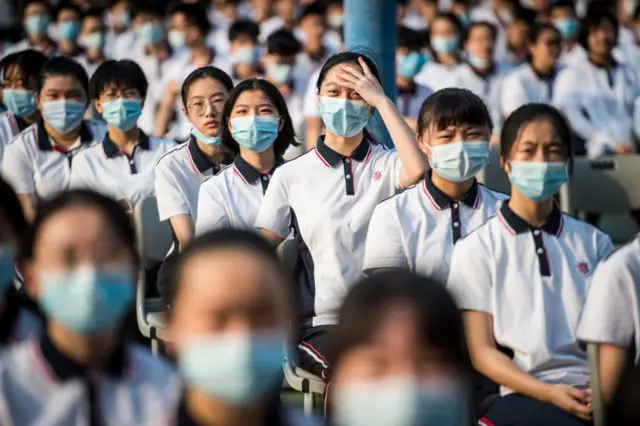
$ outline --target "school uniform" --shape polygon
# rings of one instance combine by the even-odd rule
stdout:
[[[281,157],[277,157],[275,167],[267,173],[262,173],[254,168],[238,155],[231,166],[225,169],[215,176],[203,183],[200,188],[198,207],[198,218],[196,222],[196,236],[217,229],[232,228],[253,230],[256,218],[265,193],[276,169],[285,162]]]
[[[35,194],[40,198],[47,198],[67,189],[69,185],[73,160],[78,153],[94,144],[96,140],[100,140],[106,134],[106,123],[100,120],[86,120],[82,122],[79,140],[69,149],[58,145],[49,138],[42,120],[31,125],[15,136],[5,149],[2,169],[3,177],[10,182],[17,194]]]
[[[133,205],[145,198],[155,196],[155,164],[159,158],[174,147],[175,143],[163,139],[147,136],[144,132],[140,132],[140,138],[130,154],[123,151],[113,142],[107,133],[102,142],[84,150],[76,156],[71,174],[70,186],[76,188],[87,188],[107,195],[114,199],[124,201]]]
[[[422,105],[425,99],[430,96],[433,92],[431,88],[415,83],[410,88],[405,90],[398,88],[398,91],[395,103],[398,109],[403,116],[413,118],[417,118],[419,114]]]
[[[424,65],[418,74],[415,76],[414,81],[418,84],[428,87],[435,91],[448,87],[448,82],[451,76],[450,73],[459,65],[456,65],[449,67],[435,61],[431,61]]]
[[[547,222],[540,228],[532,227],[513,212],[505,200],[494,217],[459,241],[453,250],[447,286],[454,296],[460,309],[484,312],[492,316],[494,338],[499,345],[514,352],[513,363],[523,371],[542,381],[553,384],[557,383],[581,387],[590,383],[586,352],[575,340],[576,333],[593,271],[598,263],[614,250],[609,237],[595,227],[565,214],[555,207]],[[514,391],[502,385],[500,392],[502,398],[493,403],[486,414],[487,424],[517,424],[520,416],[533,416],[537,420],[526,424],[540,424],[569,425],[574,416],[545,403],[518,394],[512,395]]]
[[[13,113],[7,111],[0,114],[0,170],[2,169],[1,164],[5,148],[14,137],[16,135],[29,126],[22,118],[14,115]]]
[[[577,333],[577,339],[583,342],[601,344],[609,344],[627,348],[635,348],[635,353],[631,354],[637,365],[640,360],[640,236],[636,236],[632,241],[620,248],[608,258],[599,264],[595,272]]]
[[[283,238],[287,237],[293,227],[295,237],[299,244],[303,267],[300,272],[298,291],[298,312],[303,330],[302,335],[302,346],[311,348],[314,354],[309,354],[303,347],[301,363],[310,362],[303,368],[308,368],[317,374],[322,374],[325,368],[324,349],[316,347],[325,344],[323,339],[324,333],[316,333],[317,328],[335,325],[337,318],[337,310],[350,287],[363,277],[362,266],[368,225],[375,206],[401,189],[400,180],[401,163],[395,150],[388,150],[365,137],[349,158],[345,157],[328,147],[322,135],[318,140],[315,148],[303,155],[282,165],[274,175],[261,205],[255,226],[274,232]],[[305,335],[313,335],[320,343],[306,341]]]
[[[13,53],[21,52],[29,49],[37,50],[49,57],[54,56],[57,52],[57,47],[55,43],[52,43],[48,48],[44,49],[31,45],[31,42],[26,38],[15,43],[4,52],[3,57]]]
[[[495,215],[498,202],[505,199],[507,195],[496,192],[474,181],[473,185],[460,201],[452,200],[432,183],[431,170],[425,179],[413,187],[380,203],[375,209],[368,230],[363,267],[364,271],[369,273],[377,269],[408,269],[421,275],[429,276],[445,284],[449,273],[449,262],[453,248],[457,241]]]
[[[104,425],[154,425],[163,424],[167,417],[167,406],[175,404],[177,381],[168,363],[160,358],[152,357],[147,350],[132,344],[121,342],[99,370],[89,370],[79,365],[60,351],[46,334],[38,340],[31,339],[11,347],[0,356],[0,422],[4,425],[24,426],[35,425],[67,426]]]
[[[95,72],[104,61],[110,58],[106,58],[103,60],[90,60],[85,53],[75,58],[78,63],[84,68],[89,78],[91,78]]]
[[[0,347],[4,348],[32,337],[38,337],[42,334],[43,322],[35,313],[24,306],[19,293],[14,287],[5,292],[2,296],[5,306],[0,316]]]
[[[521,106],[528,103],[539,103],[550,104],[552,99],[555,79],[557,71],[549,75],[541,75],[532,67],[530,63],[525,63],[509,73],[505,76],[502,84],[501,97],[501,114],[506,117]]]
[[[283,95],[291,118],[296,140],[301,145],[299,146],[289,145],[284,155],[285,159],[292,159],[306,152],[305,141],[304,143],[305,131],[305,119],[303,110],[305,97],[305,87],[299,88],[302,86],[294,82],[289,93],[285,95]]]
[[[598,67],[586,59],[580,63],[566,68],[559,73],[554,86],[553,103],[566,114],[576,134],[585,141],[587,155],[592,158],[614,152],[619,144],[632,142],[633,110],[635,100],[640,94],[640,82],[636,73],[626,65],[619,63],[608,69]]]

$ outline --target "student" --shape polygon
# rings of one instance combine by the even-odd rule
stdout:
[[[335,52],[328,49],[324,42],[324,37],[326,33],[326,28],[325,7],[321,1],[315,0],[303,8],[298,19],[298,37],[302,42],[303,50],[298,56],[297,61],[301,72],[308,76],[323,65],[326,60]]]
[[[293,126],[284,98],[274,85],[262,79],[244,80],[232,90],[225,104],[222,116],[221,143],[232,153],[236,155],[233,165],[201,185],[198,200],[198,218],[196,224],[196,234],[202,234],[210,230],[230,227],[232,228],[253,229],[260,206],[276,168],[284,162],[283,155],[290,144],[295,144]]]
[[[640,94],[640,82],[634,70],[625,64],[617,62],[613,56],[613,49],[617,43],[618,25],[616,18],[603,10],[584,17],[580,29],[580,43],[588,53],[589,58],[564,69],[559,73],[554,88],[553,103],[566,114],[576,134],[585,142],[587,155],[592,158],[608,154],[628,154],[634,152],[632,133],[633,124],[632,115],[635,100]]]
[[[143,72],[135,62],[127,60],[118,61],[110,60],[100,66],[90,81],[90,92],[96,109],[108,124],[108,131],[101,142],[84,150],[76,156],[72,170],[70,183],[72,187],[90,189],[104,194],[132,208],[143,199],[154,195],[155,164],[159,157],[174,147],[174,143],[167,140],[150,137],[137,127],[137,121],[140,116],[147,93],[148,85]]]
[[[568,65],[581,61],[586,57],[586,53],[584,49],[580,44],[578,40],[580,25],[575,9],[575,2],[572,0],[559,0],[551,5],[551,21],[559,31],[563,39],[562,50],[560,61],[562,63]]]
[[[637,363],[640,358],[640,325],[637,314],[640,310],[639,298],[640,290],[640,255],[640,234],[598,265],[593,278],[576,337],[581,341],[597,345],[599,354],[599,375],[602,393],[605,401],[611,402],[622,376],[626,363]]]
[[[257,24],[249,20],[239,20],[232,24],[229,29],[229,53],[231,65],[231,75],[236,84],[244,80],[256,77],[260,72],[258,67],[260,55],[258,48],[258,38],[260,29]]]
[[[518,8],[514,16],[513,21],[508,24],[506,30],[506,49],[499,57],[500,60],[504,61],[510,65],[516,67],[522,64],[526,61],[528,54],[528,36],[531,27],[535,20],[536,16],[532,11],[522,8]]]
[[[529,54],[527,62],[511,72],[504,79],[501,97],[501,107],[502,115],[506,117],[522,105],[529,103],[551,103],[556,75],[559,69],[558,65],[560,50],[561,36],[557,29],[551,24],[535,24],[531,29],[528,36],[528,48]]]
[[[41,0],[26,0],[23,4],[23,24],[26,35],[26,37],[12,46],[4,52],[6,55],[24,50],[31,49],[37,50],[48,56],[53,55],[56,51],[57,47],[54,41],[50,37],[48,32],[50,21],[50,10],[48,2]]]
[[[387,269],[407,269],[446,282],[451,251],[458,240],[495,215],[497,202],[507,197],[503,194],[497,193],[477,183],[474,176],[485,167],[489,159],[489,140],[493,131],[489,112],[481,99],[468,90],[450,88],[438,91],[425,100],[419,114],[417,134],[419,144],[429,159],[432,169],[421,183],[380,203],[375,209],[369,225],[363,267],[366,273]]]
[[[61,194],[42,204],[28,237],[25,249],[25,281],[29,294],[38,301],[47,318],[46,330],[40,339],[31,339],[8,349],[0,358],[0,420],[2,424],[19,425],[53,424],[57,425],[88,424],[160,424],[177,382],[167,362],[151,356],[149,351],[129,343],[121,326],[135,299],[135,285],[139,266],[134,231],[129,217],[115,201],[89,191],[70,191]]]
[[[453,251],[447,287],[454,295],[463,314],[469,352],[475,369],[500,386],[500,397],[493,402],[484,415],[484,423],[496,426],[542,424],[563,426],[588,424],[593,414],[589,398],[589,376],[586,353],[574,339],[593,271],[598,263],[614,250],[609,237],[598,229],[561,212],[553,196],[567,180],[572,161],[572,132],[562,113],[550,106],[542,104],[527,104],[514,111],[506,121],[501,134],[500,160],[511,181],[511,198],[501,205],[496,215],[457,243]],[[512,359],[496,347],[496,342],[515,353]]]
[[[79,38],[80,43],[84,49],[84,53],[77,58],[78,62],[84,67],[90,79],[99,66],[107,60],[105,52],[105,35],[106,29],[102,20],[103,12],[101,9],[91,9],[83,15],[81,30]]]
[[[230,426],[251,424],[257,426],[300,426],[310,424],[310,419],[305,419],[278,402],[282,379],[282,363],[293,316],[289,280],[284,273],[274,250],[267,242],[253,232],[227,229],[206,234],[195,239],[181,254],[171,281],[169,329],[177,355],[177,368],[184,381],[181,400],[171,423],[179,426],[208,425]],[[217,272],[210,274],[213,267]]]
[[[329,358],[331,365],[330,424],[340,426],[432,425],[457,426],[469,426],[471,416],[469,399],[472,371],[464,343],[464,332],[460,315],[451,297],[444,288],[443,284],[405,271],[396,271],[381,274],[361,281],[349,293],[340,309],[338,325],[330,336],[333,348]]]
[[[293,31],[296,25],[296,19],[299,12],[298,6],[299,0],[275,0],[270,2],[274,15],[265,21],[260,26],[260,35],[259,40],[262,45],[273,32],[282,29]]]
[[[53,15],[55,19],[56,27],[56,32],[58,43],[58,53],[64,56],[70,57],[74,59],[80,55],[81,49],[78,43],[78,39],[81,29],[81,22],[82,12],[79,7],[67,0],[62,0],[57,4]]]
[[[88,79],[83,67],[72,59],[64,57],[53,57],[45,63],[39,75],[36,87],[36,103],[42,119],[31,125],[15,136],[5,149],[2,171],[4,176],[14,188],[20,200],[28,220],[33,218],[38,199],[49,197],[60,191],[67,189],[70,179],[72,162],[75,155],[104,136],[106,129],[104,122],[93,120],[88,121],[82,120],[88,105]]]
[[[398,28],[398,34],[396,50],[396,66],[397,106],[403,116],[415,120],[418,116],[422,103],[432,92],[431,88],[416,83],[415,78],[422,68],[426,61],[421,51],[422,47],[422,37],[420,33],[414,30],[402,26]]]
[[[328,49],[336,52],[341,49],[343,27],[344,25],[344,5],[342,0],[325,0],[324,4],[326,8],[325,13],[327,28],[324,37],[324,43]]]
[[[496,48],[496,57],[503,59],[507,49],[507,28],[514,20],[521,7],[518,0],[487,0],[482,4],[474,8],[470,14],[470,19],[472,23],[477,22],[487,22],[493,25],[495,29],[494,43]]]
[[[276,246],[290,234],[290,227],[294,228],[303,253],[304,268],[299,286],[299,315],[303,320],[300,348],[315,347],[319,355],[301,351],[301,365],[321,377],[327,366],[323,360],[325,331],[336,321],[335,313],[349,286],[362,276],[362,261],[369,219],[376,204],[401,190],[414,184],[422,178],[428,163],[415,141],[415,136],[395,106],[384,94],[379,82],[378,70],[371,59],[353,52],[346,52],[332,56],[321,69],[317,85],[319,106],[324,123],[327,128],[326,135],[319,138],[315,149],[281,166],[273,176],[259,211],[255,226]],[[369,133],[364,128],[375,108],[379,111],[398,151],[388,150],[373,141]]]
[[[0,62],[0,71],[2,79],[2,102],[8,110],[0,115],[0,164],[2,159],[5,148],[15,135],[40,119],[40,114],[37,108],[34,97],[39,73],[47,59],[45,55],[35,50],[29,49],[7,55]]]

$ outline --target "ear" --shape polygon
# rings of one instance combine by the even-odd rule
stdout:
[[[507,158],[505,158],[502,152],[499,152],[499,160],[501,168],[508,174],[510,173],[511,169],[511,164],[509,163]]]
[[[103,114],[104,110],[101,105],[99,100],[93,100],[94,106],[97,112],[101,115]]]
[[[183,106],[181,109],[182,113],[183,113],[184,117],[188,117],[188,110],[187,108]]]
[[[279,132],[283,130],[286,119],[287,118],[281,117],[280,116],[278,123],[278,130]]]
[[[233,132],[232,131],[231,121],[230,118],[224,118],[224,119],[226,122],[229,132]]]
[[[38,92],[34,93],[34,102],[37,107],[37,108],[41,109],[40,100],[40,96]]]
[[[39,298],[39,290],[38,285],[35,278],[35,271],[33,266],[33,262],[29,261],[23,265],[22,272],[24,283],[25,289],[28,295],[36,302]]]
[[[416,133],[416,138],[418,145],[420,149],[427,157],[429,161],[430,163],[431,161],[431,154],[430,149],[426,148],[426,144],[422,135],[418,133]]]

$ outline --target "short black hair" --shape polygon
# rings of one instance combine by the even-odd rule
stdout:
[[[4,81],[7,70],[12,67],[17,67],[24,76],[25,83],[26,85],[31,77],[37,78],[48,59],[44,54],[39,51],[31,49],[26,50],[13,53],[6,56],[0,61],[0,72],[2,81]]]
[[[437,20],[441,19],[449,21],[455,28],[461,40],[464,33],[465,28],[460,19],[457,15],[451,12],[438,12],[435,16],[433,20]]]
[[[231,113],[240,94],[246,91],[261,90],[270,98],[284,122],[282,130],[279,131],[277,137],[273,143],[274,152],[278,155],[282,156],[290,145],[299,146],[295,139],[295,134],[291,117],[285,100],[280,91],[271,83],[266,80],[257,78],[253,78],[241,82],[232,90],[224,105],[220,139],[223,146],[224,146],[233,153],[239,153],[240,149],[238,144],[233,138],[227,122],[230,118]]]
[[[490,113],[486,105],[481,98],[469,90],[461,88],[446,88],[435,92],[428,97],[423,103],[418,116],[417,133],[421,134],[426,130],[433,127],[438,131],[444,130],[450,126],[470,125],[481,126],[485,126],[492,130],[493,126]]]
[[[551,3],[550,6],[550,11],[552,11],[555,9],[571,9],[575,15],[575,1],[573,0],[558,0],[556,1]]]
[[[164,8],[161,2],[150,0],[137,0],[131,3],[131,13],[132,19],[135,19],[138,15],[143,14],[148,14],[159,18],[163,18],[165,14]]]
[[[284,29],[280,29],[271,34],[267,39],[267,54],[275,54],[283,56],[294,56],[301,52],[302,48],[301,44],[291,31]]]
[[[46,10],[46,12],[49,16],[51,13],[51,6],[47,0],[26,0],[23,4],[21,9],[20,16],[22,21],[25,17],[26,16],[24,14],[27,8],[32,4],[40,4],[44,6]]]
[[[92,7],[83,13],[82,19],[89,18],[97,18],[101,20],[103,19],[105,12],[106,11],[102,8],[96,7]]]
[[[218,68],[211,66],[206,66],[197,69],[190,73],[184,81],[181,88],[181,97],[183,105],[186,107],[190,88],[196,81],[206,78],[210,78],[219,81],[226,88],[228,92],[231,92],[233,88],[233,82],[230,76],[225,72]]]
[[[514,16],[514,22],[522,22],[530,25],[537,21],[536,20],[537,15],[534,11],[528,8],[517,6]]]
[[[73,10],[78,16],[79,20],[81,20],[83,16],[82,10],[75,4],[68,0],[63,0],[58,3],[54,9],[53,14],[54,21],[57,21],[61,12],[64,10]]]
[[[496,25],[488,21],[475,21],[470,23],[465,32],[464,37],[464,42],[468,41],[471,33],[474,29],[483,27],[488,29],[492,35],[492,39],[496,42],[498,31]]]
[[[11,185],[0,176],[0,215],[6,222],[12,232],[18,241],[18,254],[21,250],[23,239],[28,230],[29,226],[24,215],[23,209],[15,192]]]
[[[553,24],[541,22],[535,22],[530,28],[528,32],[528,42],[531,44],[536,44],[538,41],[541,35],[547,31],[551,31],[555,33],[560,38],[560,34],[558,30]]]
[[[47,61],[42,68],[38,80],[36,92],[40,93],[45,84],[47,78],[55,76],[70,76],[76,79],[84,90],[88,100],[89,93],[88,86],[89,81],[85,69],[77,62],[75,60],[68,57],[60,56],[54,56]]]
[[[321,1],[317,0],[310,3],[303,8],[298,18],[298,23],[310,16],[321,16],[324,20],[327,7]]]
[[[201,3],[183,3],[181,2],[172,7],[170,13],[172,15],[180,13],[184,15],[188,24],[197,27],[201,33],[203,37],[206,37],[211,29],[211,24],[209,20],[206,8]]]
[[[259,27],[256,23],[251,20],[245,19],[241,19],[234,22],[230,27],[228,31],[228,37],[230,42],[234,41],[241,36],[248,36],[252,39],[254,43],[257,43],[260,31]]]
[[[397,31],[397,47],[406,48],[413,51],[417,51],[424,47],[426,38],[422,32],[418,31],[402,25],[399,25]]]
[[[100,96],[109,86],[114,85],[120,90],[135,89],[141,94],[141,99],[144,101],[146,97],[148,88],[148,82],[144,73],[138,64],[131,60],[108,60],[101,64],[94,73],[90,81],[89,90],[91,99],[97,100]]]
[[[613,13],[606,9],[602,9],[595,8],[591,12],[586,14],[584,18],[580,21],[580,25],[578,37],[578,42],[584,49],[588,51],[588,39],[589,35],[592,30],[600,27],[603,23],[608,22],[614,27],[616,45],[618,39],[619,29],[619,25],[618,21]]]

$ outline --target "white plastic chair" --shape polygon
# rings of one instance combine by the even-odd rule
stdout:
[[[142,267],[138,277],[136,299],[136,314],[138,326],[142,335],[150,339],[152,352],[157,356],[159,349],[159,341],[167,341],[166,324],[166,318],[167,306],[161,298],[146,298],[147,281],[145,271],[156,267],[163,261],[173,242],[173,233],[168,222],[160,222],[157,206],[156,197],[152,197],[141,200],[136,206],[134,212],[134,220],[138,245],[139,255],[142,263]]]
[[[588,343],[587,348],[588,363],[591,382],[592,396],[591,394],[592,402],[594,426],[606,426],[605,404],[602,396],[599,372],[599,346],[593,343]]]

